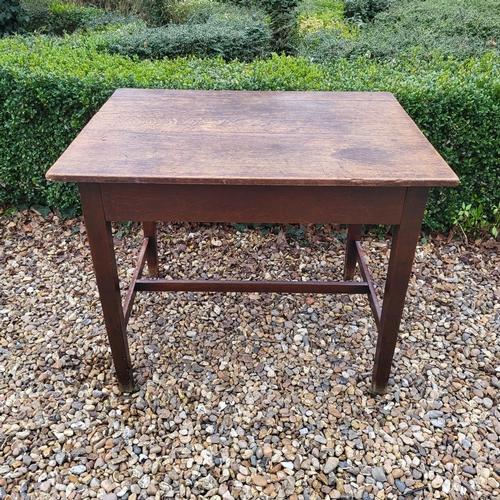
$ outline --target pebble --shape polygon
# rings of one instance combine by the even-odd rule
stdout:
[[[446,426],[445,421],[444,421],[440,419],[434,419],[430,420],[430,422],[434,427],[439,428],[443,428]]]
[[[424,419],[433,421],[432,420],[441,418],[444,414],[442,411],[436,410],[430,410],[425,414]]]
[[[334,471],[338,466],[339,464],[339,459],[336,457],[328,457],[328,458],[323,468],[323,472],[327,475]]]
[[[382,467],[373,467],[372,470],[372,476],[375,480],[384,483],[387,479],[384,470]]]
[[[500,482],[496,479],[492,477],[489,477],[487,481],[487,485],[494,489],[497,492],[500,487]]]
[[[109,480],[110,479],[105,479],[105,480],[101,482],[100,486],[108,493],[115,489],[116,487],[115,483]]]
[[[432,488],[436,489],[440,489],[442,486],[444,481],[442,476],[438,475],[436,475],[434,479],[431,482],[431,484]]]
[[[321,444],[327,444],[327,440],[324,436],[320,435],[317,435],[314,437],[315,441],[316,441]]]
[[[85,465],[78,465],[70,468],[70,472],[73,474],[78,475],[80,475],[87,471],[87,469]]]
[[[481,469],[479,473],[482,478],[487,479],[491,476],[491,472],[489,468],[485,467]]]
[[[48,480],[40,483],[39,487],[40,491],[44,492],[48,492],[51,488],[52,486],[52,482],[49,480]]]
[[[401,469],[397,468],[392,470],[392,475],[394,479],[398,479],[404,476],[404,471]]]
[[[406,487],[405,483],[402,481],[398,479],[396,481],[395,479],[395,484],[398,490],[402,493],[405,491]]]
[[[482,403],[483,401],[483,405],[488,409],[491,409],[493,406],[493,400],[489,398],[483,398]]]
[[[151,480],[151,479],[149,475],[143,475],[139,480],[137,484],[138,484],[141,489],[146,489],[149,487]]]
[[[252,476],[252,480],[255,485],[258,486],[264,487],[267,486],[268,482],[266,478],[262,476],[255,474],[253,475]]]
[[[215,500],[247,500],[258,497],[312,500],[319,496],[381,499],[424,486],[445,499],[453,493],[455,473],[467,475],[480,497],[499,489],[495,465],[487,457],[500,456],[500,417],[494,403],[500,383],[487,366],[500,357],[498,277],[494,273],[500,266],[500,246],[492,241],[462,243],[432,236],[417,249],[389,392],[383,396],[371,396],[369,387],[376,331],[365,296],[251,294],[138,294],[127,330],[131,342],[136,391],[121,395],[113,371],[82,218],[66,221],[51,213],[45,220],[30,210],[0,219],[0,280],[3,294],[0,309],[0,401],[3,413],[0,428],[0,494],[23,498],[36,495],[35,488],[48,497],[64,496],[80,500],[79,484],[84,485],[83,496],[102,500],[205,497]],[[336,226],[308,227],[302,242],[283,228],[286,241],[277,246],[277,234],[250,227],[238,232],[230,224],[159,224],[158,238],[162,271],[167,278],[317,280],[341,279],[344,231]],[[140,227],[135,222],[128,233],[118,236],[119,224],[113,224],[120,276],[127,285],[142,239]],[[363,243],[376,284],[383,282],[390,243],[367,234]]]
[[[449,479],[445,479],[443,483],[441,488],[444,494],[449,494],[451,490],[451,483]]]

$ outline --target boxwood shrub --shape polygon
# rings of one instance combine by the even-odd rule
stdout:
[[[359,20],[363,22],[371,21],[379,12],[386,10],[389,6],[390,0],[345,0],[345,17],[349,19]]]
[[[124,28],[108,35],[100,45],[101,49],[113,54],[117,54],[145,59],[156,59],[181,57],[190,55],[202,58],[216,57],[220,56],[226,60],[238,59],[244,61],[250,61],[258,57],[264,57],[269,53],[271,37],[270,29],[263,13],[242,11],[233,15],[223,16],[217,14],[210,14],[205,18],[199,15],[187,24],[172,24],[162,27],[135,29]]]
[[[117,11],[107,11],[92,7],[81,7],[70,4],[64,4],[49,0],[24,0],[23,4],[29,19],[26,28],[27,31],[47,34],[59,36],[66,34],[71,34],[76,31],[89,30],[97,30],[102,29],[111,25],[123,25],[138,22],[138,18],[132,15],[125,15]]]
[[[96,37],[73,36],[62,40],[48,37],[26,38],[17,37],[0,40],[0,138],[0,202],[48,205],[61,209],[78,206],[78,196],[73,186],[47,182],[43,175],[89,119],[118,87],[202,89],[267,90],[388,91],[393,93],[428,138],[462,179],[458,189],[433,189],[424,222],[429,230],[444,230],[451,226],[463,203],[481,203],[490,218],[500,199],[500,59],[491,53],[478,60],[463,61],[439,59],[423,61],[416,57],[408,57],[400,62],[378,63],[362,58],[355,61],[340,60],[320,65],[301,59],[275,55],[269,59],[249,63],[211,59],[182,58],[157,61],[134,61],[129,58],[100,52],[97,47],[103,41]]]
[[[441,55],[461,58],[480,57],[491,50],[498,51],[500,44],[500,5],[498,0],[469,0],[465,2],[450,0],[416,1],[412,0],[380,0],[381,6],[385,1],[389,4],[387,10],[377,13],[372,21],[364,25],[359,31],[359,36],[347,38],[334,30],[320,30],[307,36],[299,43],[298,54],[321,62],[337,58],[355,58],[368,55],[377,59],[393,59],[409,53],[416,47],[420,47],[422,56],[435,52]],[[376,4],[379,0],[355,0],[353,4]],[[352,4],[347,2],[346,9]]]

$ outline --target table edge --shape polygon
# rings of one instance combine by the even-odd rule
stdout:
[[[109,183],[118,184],[147,184],[192,185],[236,185],[261,186],[265,185],[276,186],[307,186],[311,187],[318,186],[332,186],[346,187],[350,186],[383,187],[457,187],[460,182],[459,178],[455,175],[448,178],[406,179],[294,179],[272,178],[220,178],[191,178],[147,177],[128,177],[106,176],[89,178],[88,176],[71,176],[52,174],[48,172],[45,176],[47,180],[55,182],[68,182],[98,184],[105,184]]]

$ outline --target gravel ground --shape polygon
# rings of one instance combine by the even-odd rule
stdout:
[[[369,394],[376,333],[365,296],[249,294],[138,294],[128,330],[138,391],[122,396],[116,385],[82,218],[61,222],[54,214],[44,218],[32,210],[0,217],[0,498],[139,499],[190,498],[224,499],[445,498],[498,498],[500,489],[500,412],[498,408],[500,381],[500,244],[492,240],[467,246],[440,236],[419,245],[388,395],[380,397]],[[162,225],[159,240],[164,276],[259,279],[340,279],[344,232],[337,227],[311,227],[303,234],[295,227],[276,234],[226,225]],[[121,277],[131,276],[141,237],[139,226],[116,226],[115,234]],[[366,236],[365,251],[377,285],[383,282],[390,241]]]

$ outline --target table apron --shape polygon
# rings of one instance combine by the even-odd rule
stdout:
[[[108,221],[119,220],[142,221],[225,222],[296,223],[391,224],[400,224],[407,187],[307,186],[214,185],[129,184],[101,183],[100,187],[105,216]]]

